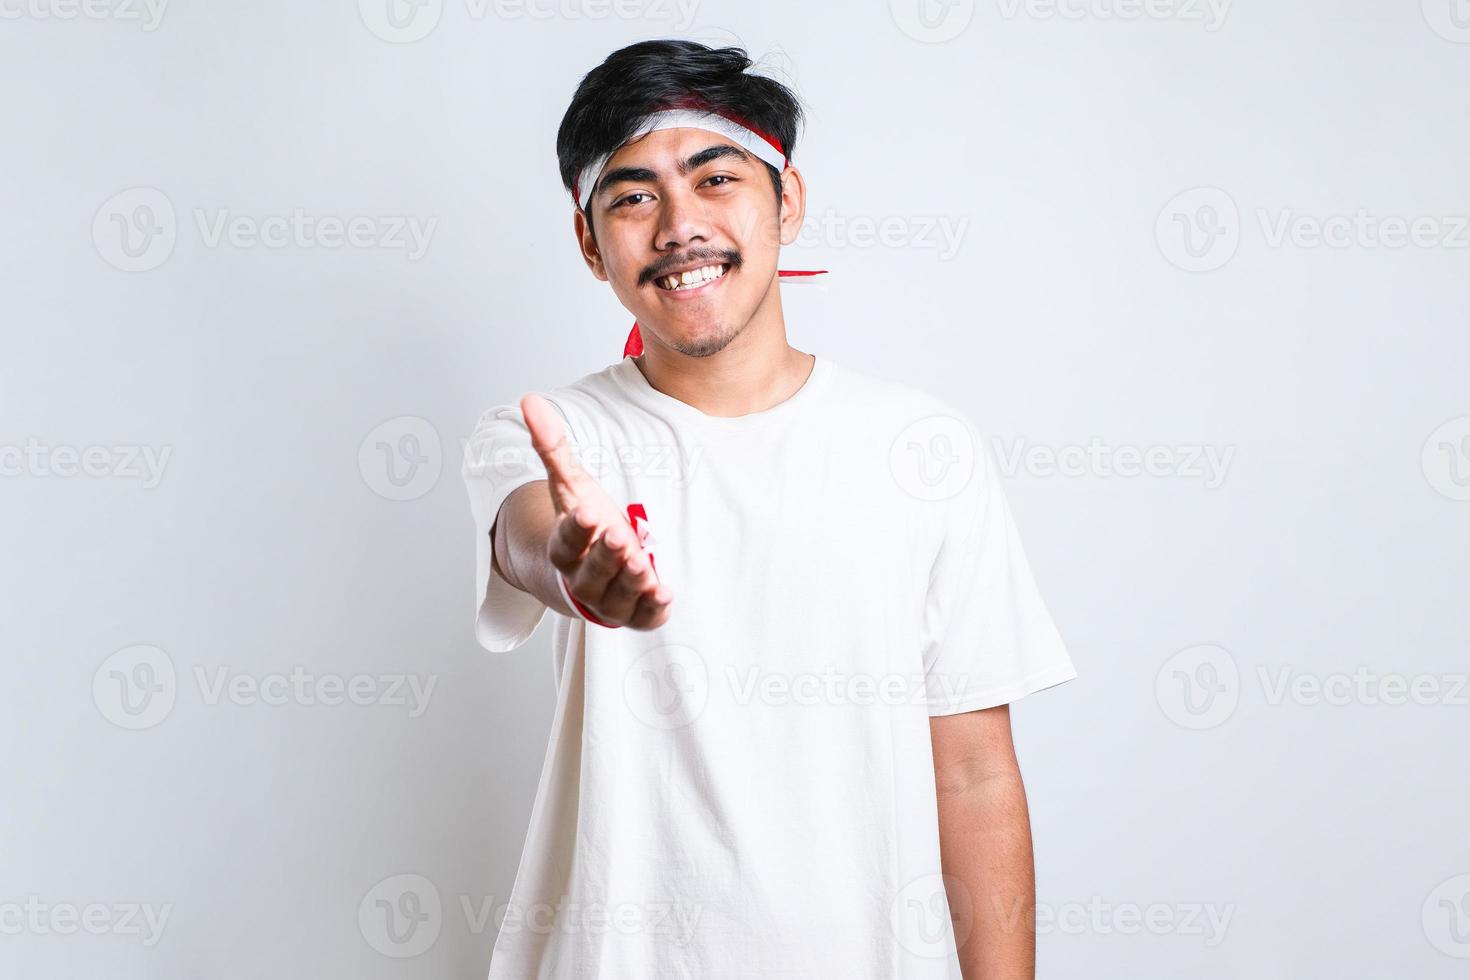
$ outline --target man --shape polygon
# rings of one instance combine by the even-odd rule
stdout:
[[[661,39],[620,49],[582,80],[557,135],[561,176],[575,203],[574,228],[586,265],[638,319],[623,360],[555,391],[485,412],[468,444],[464,470],[479,538],[476,637],[490,651],[514,650],[553,609],[557,709],[527,841],[490,964],[491,980],[538,978],[946,978],[956,943],[966,980],[1034,976],[1034,879],[1026,800],[1011,741],[1007,703],[1077,676],[1034,584],[994,468],[965,415],[925,393],[859,373],[788,344],[778,283],[778,249],[795,240],[805,212],[805,180],[789,162],[802,109],[779,82],[751,73],[745,52]]]

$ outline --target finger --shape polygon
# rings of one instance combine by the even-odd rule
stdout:
[[[558,512],[570,511],[578,504],[576,489],[583,472],[574,455],[562,420],[557,410],[545,399],[531,392],[522,398],[520,405],[523,417],[530,432],[533,447],[547,469],[549,487]]]
[[[642,594],[656,587],[657,580],[646,554],[639,549],[630,549],[625,554],[619,570],[609,583],[598,607],[600,617],[619,623],[626,623],[631,617]]]
[[[575,572],[597,530],[597,525],[594,519],[578,507],[559,516],[551,534],[548,545],[548,557],[554,567],[566,574]]]
[[[628,626],[635,629],[646,630],[657,628],[667,622],[671,615],[672,593],[666,585],[661,584],[641,595],[632,615],[627,621]]]
[[[599,609],[608,586],[621,569],[626,548],[632,541],[632,529],[624,525],[608,527],[587,550],[585,555],[568,578],[569,589],[579,600],[595,609]]]

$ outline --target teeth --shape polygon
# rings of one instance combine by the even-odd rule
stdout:
[[[707,281],[718,278],[727,270],[726,266],[717,264],[688,271],[684,273],[668,276],[658,282],[661,287],[668,290],[675,291],[679,289],[696,287]]]

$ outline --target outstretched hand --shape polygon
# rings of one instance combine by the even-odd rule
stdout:
[[[534,446],[546,469],[550,493],[557,516],[547,544],[547,555],[552,565],[564,576],[569,593],[604,622],[645,630],[656,628],[669,619],[672,592],[659,582],[653,566],[621,508],[575,459],[559,412],[542,397],[528,393],[519,404]]]

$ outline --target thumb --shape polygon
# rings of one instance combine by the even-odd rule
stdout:
[[[577,506],[578,500],[575,488],[586,475],[574,456],[559,412],[544,398],[533,393],[524,396],[519,405],[530,433],[533,447],[547,470],[552,497],[560,512],[570,511]]]

